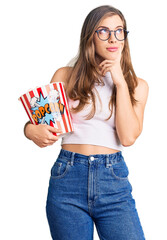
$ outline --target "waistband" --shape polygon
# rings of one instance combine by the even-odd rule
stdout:
[[[112,154],[98,154],[86,155],[74,152],[69,151],[64,149],[61,149],[59,154],[58,157],[58,158],[60,157],[66,159],[73,165],[74,160],[75,161],[84,162],[82,163],[92,164],[94,161],[100,163],[106,163],[106,167],[108,167],[112,165],[118,163],[116,162],[120,162],[120,160],[124,159],[122,153],[122,151],[117,152]]]

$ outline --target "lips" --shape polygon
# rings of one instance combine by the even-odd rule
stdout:
[[[118,50],[118,47],[111,47],[107,48],[108,51],[113,52]]]

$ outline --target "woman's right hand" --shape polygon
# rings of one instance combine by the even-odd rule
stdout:
[[[25,129],[25,136],[31,140],[37,145],[42,148],[53,144],[54,143],[59,139],[59,136],[56,136],[52,134],[55,133],[62,133],[62,131],[53,127],[52,127],[48,125],[43,124],[35,125],[30,123],[30,124],[27,125]]]

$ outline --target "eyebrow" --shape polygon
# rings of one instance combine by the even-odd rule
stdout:
[[[108,27],[104,26],[100,26],[97,28],[105,28],[110,29]],[[123,26],[118,26],[115,28],[122,27],[123,29]]]

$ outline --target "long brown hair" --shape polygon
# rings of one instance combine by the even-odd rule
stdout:
[[[122,19],[124,29],[127,30],[127,26],[126,21],[122,13],[117,9],[112,6],[105,5],[96,8],[91,11],[87,16],[84,22],[81,33],[79,50],[70,74],[67,80],[66,91],[67,96],[74,101],[79,99],[79,103],[77,107],[71,109],[72,112],[76,113],[80,111],[84,108],[85,104],[89,104],[89,101],[91,98],[93,106],[92,110],[86,117],[87,120],[92,118],[96,111],[95,96],[92,90],[96,81],[99,84],[104,84],[99,69],[98,65],[95,58],[95,48],[93,40],[94,33],[98,26],[101,21],[105,18],[109,16],[117,15]],[[134,88],[138,85],[138,81],[132,65],[129,46],[127,37],[124,41],[124,47],[122,52],[121,65],[122,70],[125,80],[127,83],[132,104],[133,106],[137,101],[134,97]],[[112,94],[108,106],[111,111],[110,116],[105,120],[109,120],[112,115],[113,103],[116,107],[116,86],[114,85]]]

